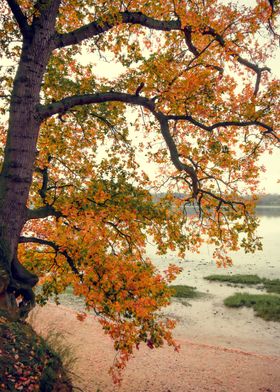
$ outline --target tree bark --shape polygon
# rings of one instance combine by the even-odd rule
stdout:
[[[20,234],[28,217],[27,202],[32,179],[36,154],[36,147],[41,121],[37,112],[37,106],[39,106],[41,85],[48,61],[53,48],[52,39],[55,29],[55,22],[59,1],[52,1],[52,10],[44,10],[38,18],[34,20],[28,34],[24,36],[20,59],[13,87],[10,105],[10,113],[6,146],[5,146],[3,167],[0,176],[0,308],[4,308],[11,313],[15,312],[16,304],[15,297],[21,295],[23,299],[21,305],[25,305],[26,311],[35,304],[32,288],[38,281],[37,276],[26,270],[20,263],[17,257],[17,251]],[[20,314],[24,313],[21,308]]]

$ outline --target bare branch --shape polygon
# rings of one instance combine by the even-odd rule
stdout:
[[[21,8],[16,0],[6,0],[13,14],[13,15],[17,22],[21,32],[24,37],[28,37],[30,34],[31,30],[29,25],[28,24],[27,19],[23,12],[22,12]]]

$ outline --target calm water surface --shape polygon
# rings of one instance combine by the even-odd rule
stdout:
[[[164,256],[157,256],[156,249],[153,245],[149,244],[147,248],[147,253],[160,270],[164,269],[170,262],[178,264],[185,269],[177,280],[177,283],[185,281],[187,275],[189,277],[188,281],[193,275],[197,275],[197,272],[208,274],[226,273],[230,274],[237,273],[255,273],[268,278],[280,277],[280,208],[266,207],[262,207],[257,209],[257,214],[260,220],[260,225],[258,229],[258,235],[262,238],[263,250],[252,254],[247,254],[242,250],[230,254],[233,259],[233,266],[225,268],[218,268],[212,260],[213,247],[206,245],[202,246],[200,253],[196,254],[191,253],[187,254],[185,260],[179,261],[175,254],[171,252]]]

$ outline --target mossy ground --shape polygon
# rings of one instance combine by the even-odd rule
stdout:
[[[38,391],[47,392],[56,391],[65,392],[72,391],[72,386],[65,373],[60,358],[51,349],[45,341],[34,332],[30,325],[25,322],[12,322],[0,314],[0,391],[3,392],[9,391],[13,392],[18,391],[31,392]]]

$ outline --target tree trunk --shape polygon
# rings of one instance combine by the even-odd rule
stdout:
[[[38,281],[37,276],[27,271],[19,262],[17,256],[17,251],[20,234],[27,219],[27,210],[26,206],[32,179],[36,154],[36,147],[41,121],[38,116],[36,109],[40,99],[41,84],[52,49],[52,37],[54,33],[55,16],[50,13],[34,22],[29,35],[23,39],[22,51],[16,76],[14,82],[11,99],[7,139],[4,155],[4,161],[2,171],[0,175],[0,308],[5,309],[12,313],[26,313],[34,304],[34,297],[32,288]],[[15,299],[20,294],[23,298],[22,305],[24,311],[18,311]]]

